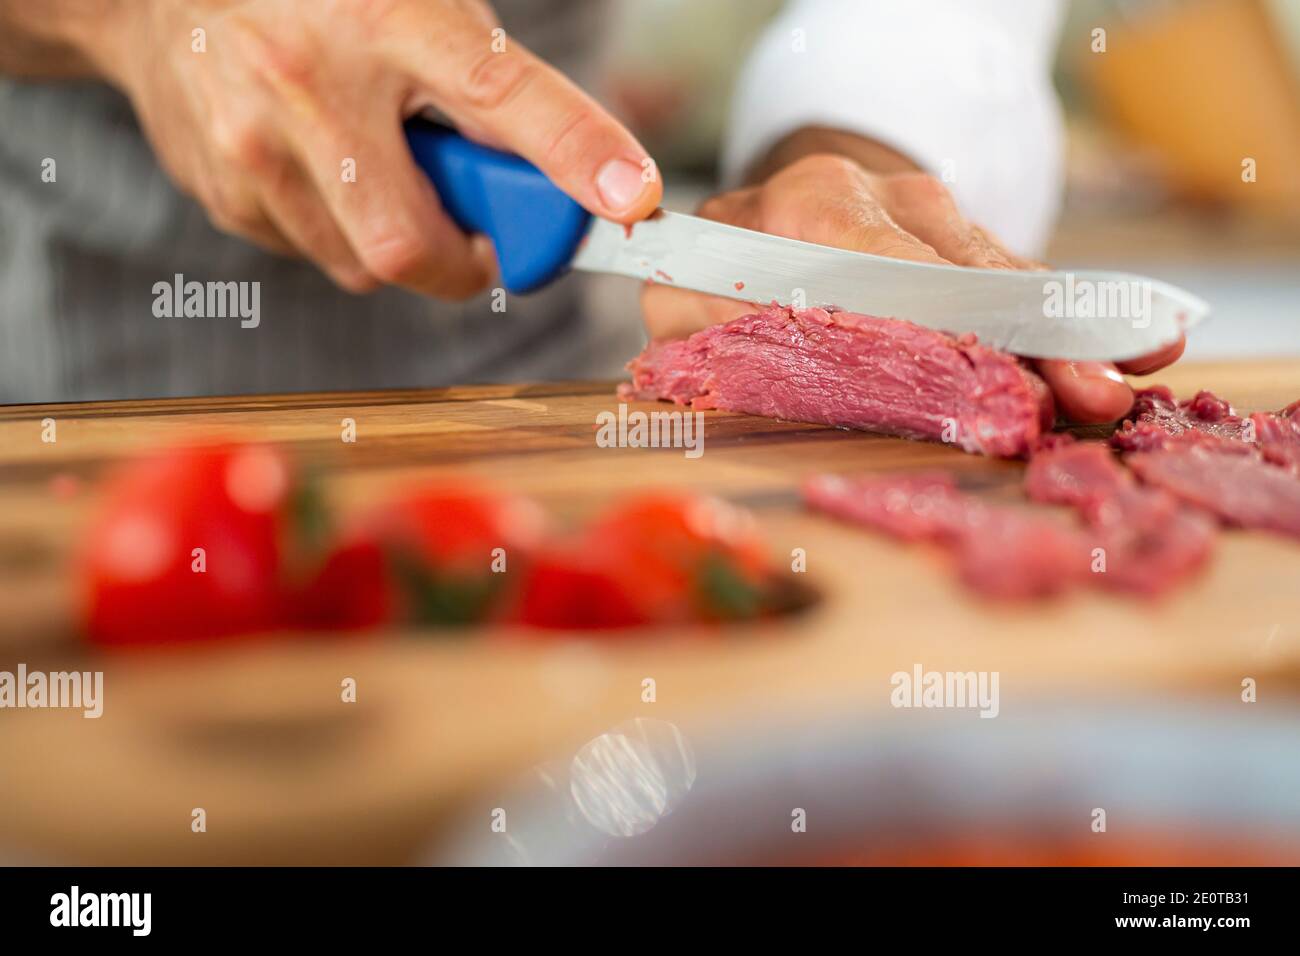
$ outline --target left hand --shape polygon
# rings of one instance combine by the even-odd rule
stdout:
[[[1001,269],[1035,269],[1043,266],[1013,254],[980,227],[963,218],[946,186],[932,176],[916,171],[874,174],[844,155],[822,154],[805,155],[774,174],[762,184],[715,196],[700,205],[699,216],[763,232],[851,250],[921,262]],[[1183,340],[1151,355],[1116,364],[1090,361],[1037,360],[1032,363],[1053,390],[1059,411],[1074,422],[1086,424],[1114,421],[1129,411],[1134,395],[1120,373],[1147,374],[1174,362],[1183,352]],[[641,295],[647,329],[653,339],[675,338],[754,312],[753,304],[650,284]]]

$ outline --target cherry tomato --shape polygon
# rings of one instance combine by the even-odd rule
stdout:
[[[595,520],[575,542],[539,557],[524,585],[519,607],[520,623],[551,629],[615,628],[654,623],[705,622],[752,617],[761,613],[771,571],[749,515],[715,499],[654,492],[628,499]]]
[[[348,535],[332,546],[304,585],[288,588],[285,596],[286,620],[291,626],[313,630],[346,631],[370,629],[393,621],[398,601],[392,584],[388,559],[380,542],[371,534],[357,533]]]
[[[575,541],[549,547],[535,557],[528,568],[515,609],[514,621],[525,626],[553,630],[557,629],[580,630],[626,628],[651,623],[652,619],[639,595],[635,570],[619,564],[623,556],[612,550],[591,548],[587,542]]]
[[[456,482],[410,488],[381,509],[369,526],[381,546],[398,587],[401,617],[417,624],[469,624],[497,616],[514,581],[518,579],[543,537],[546,516],[534,502],[524,498],[496,494]]]
[[[223,444],[174,449],[135,460],[109,481],[102,510],[92,526],[83,548],[87,633],[94,642],[113,646],[201,640],[272,629],[280,623],[279,578],[283,537],[296,478],[288,462],[275,448],[263,445]]]

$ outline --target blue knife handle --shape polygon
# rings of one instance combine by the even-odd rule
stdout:
[[[447,127],[418,119],[407,122],[405,132],[417,165],[428,175],[444,207],[463,231],[488,235],[494,246],[504,287],[512,293],[526,293],[544,286],[565,272],[587,230],[591,215],[551,182],[541,171],[520,157],[473,143]]]

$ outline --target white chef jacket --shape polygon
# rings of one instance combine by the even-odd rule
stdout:
[[[947,183],[964,215],[992,232],[1014,251],[1029,256],[1041,255],[1059,209],[1063,183],[1063,119],[1050,77],[1063,9],[1060,0],[791,0],[757,42],[737,82],[723,158],[724,176],[733,186],[748,167],[787,134],[811,124],[861,133],[901,152]]]

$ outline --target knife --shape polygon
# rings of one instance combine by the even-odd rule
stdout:
[[[514,294],[540,289],[570,269],[621,275],[749,302],[832,308],[901,319],[954,334],[973,333],[986,345],[1026,357],[1120,361],[1146,355],[1172,343],[1209,314],[1209,305],[1191,293],[1158,279],[1110,271],[1012,271],[925,264],[839,249],[761,233],[663,209],[630,227],[591,216],[525,159],[471,142],[447,127],[417,119],[406,124],[406,136],[417,164],[429,176],[446,210],[462,230],[487,234],[494,244],[504,287]]]

